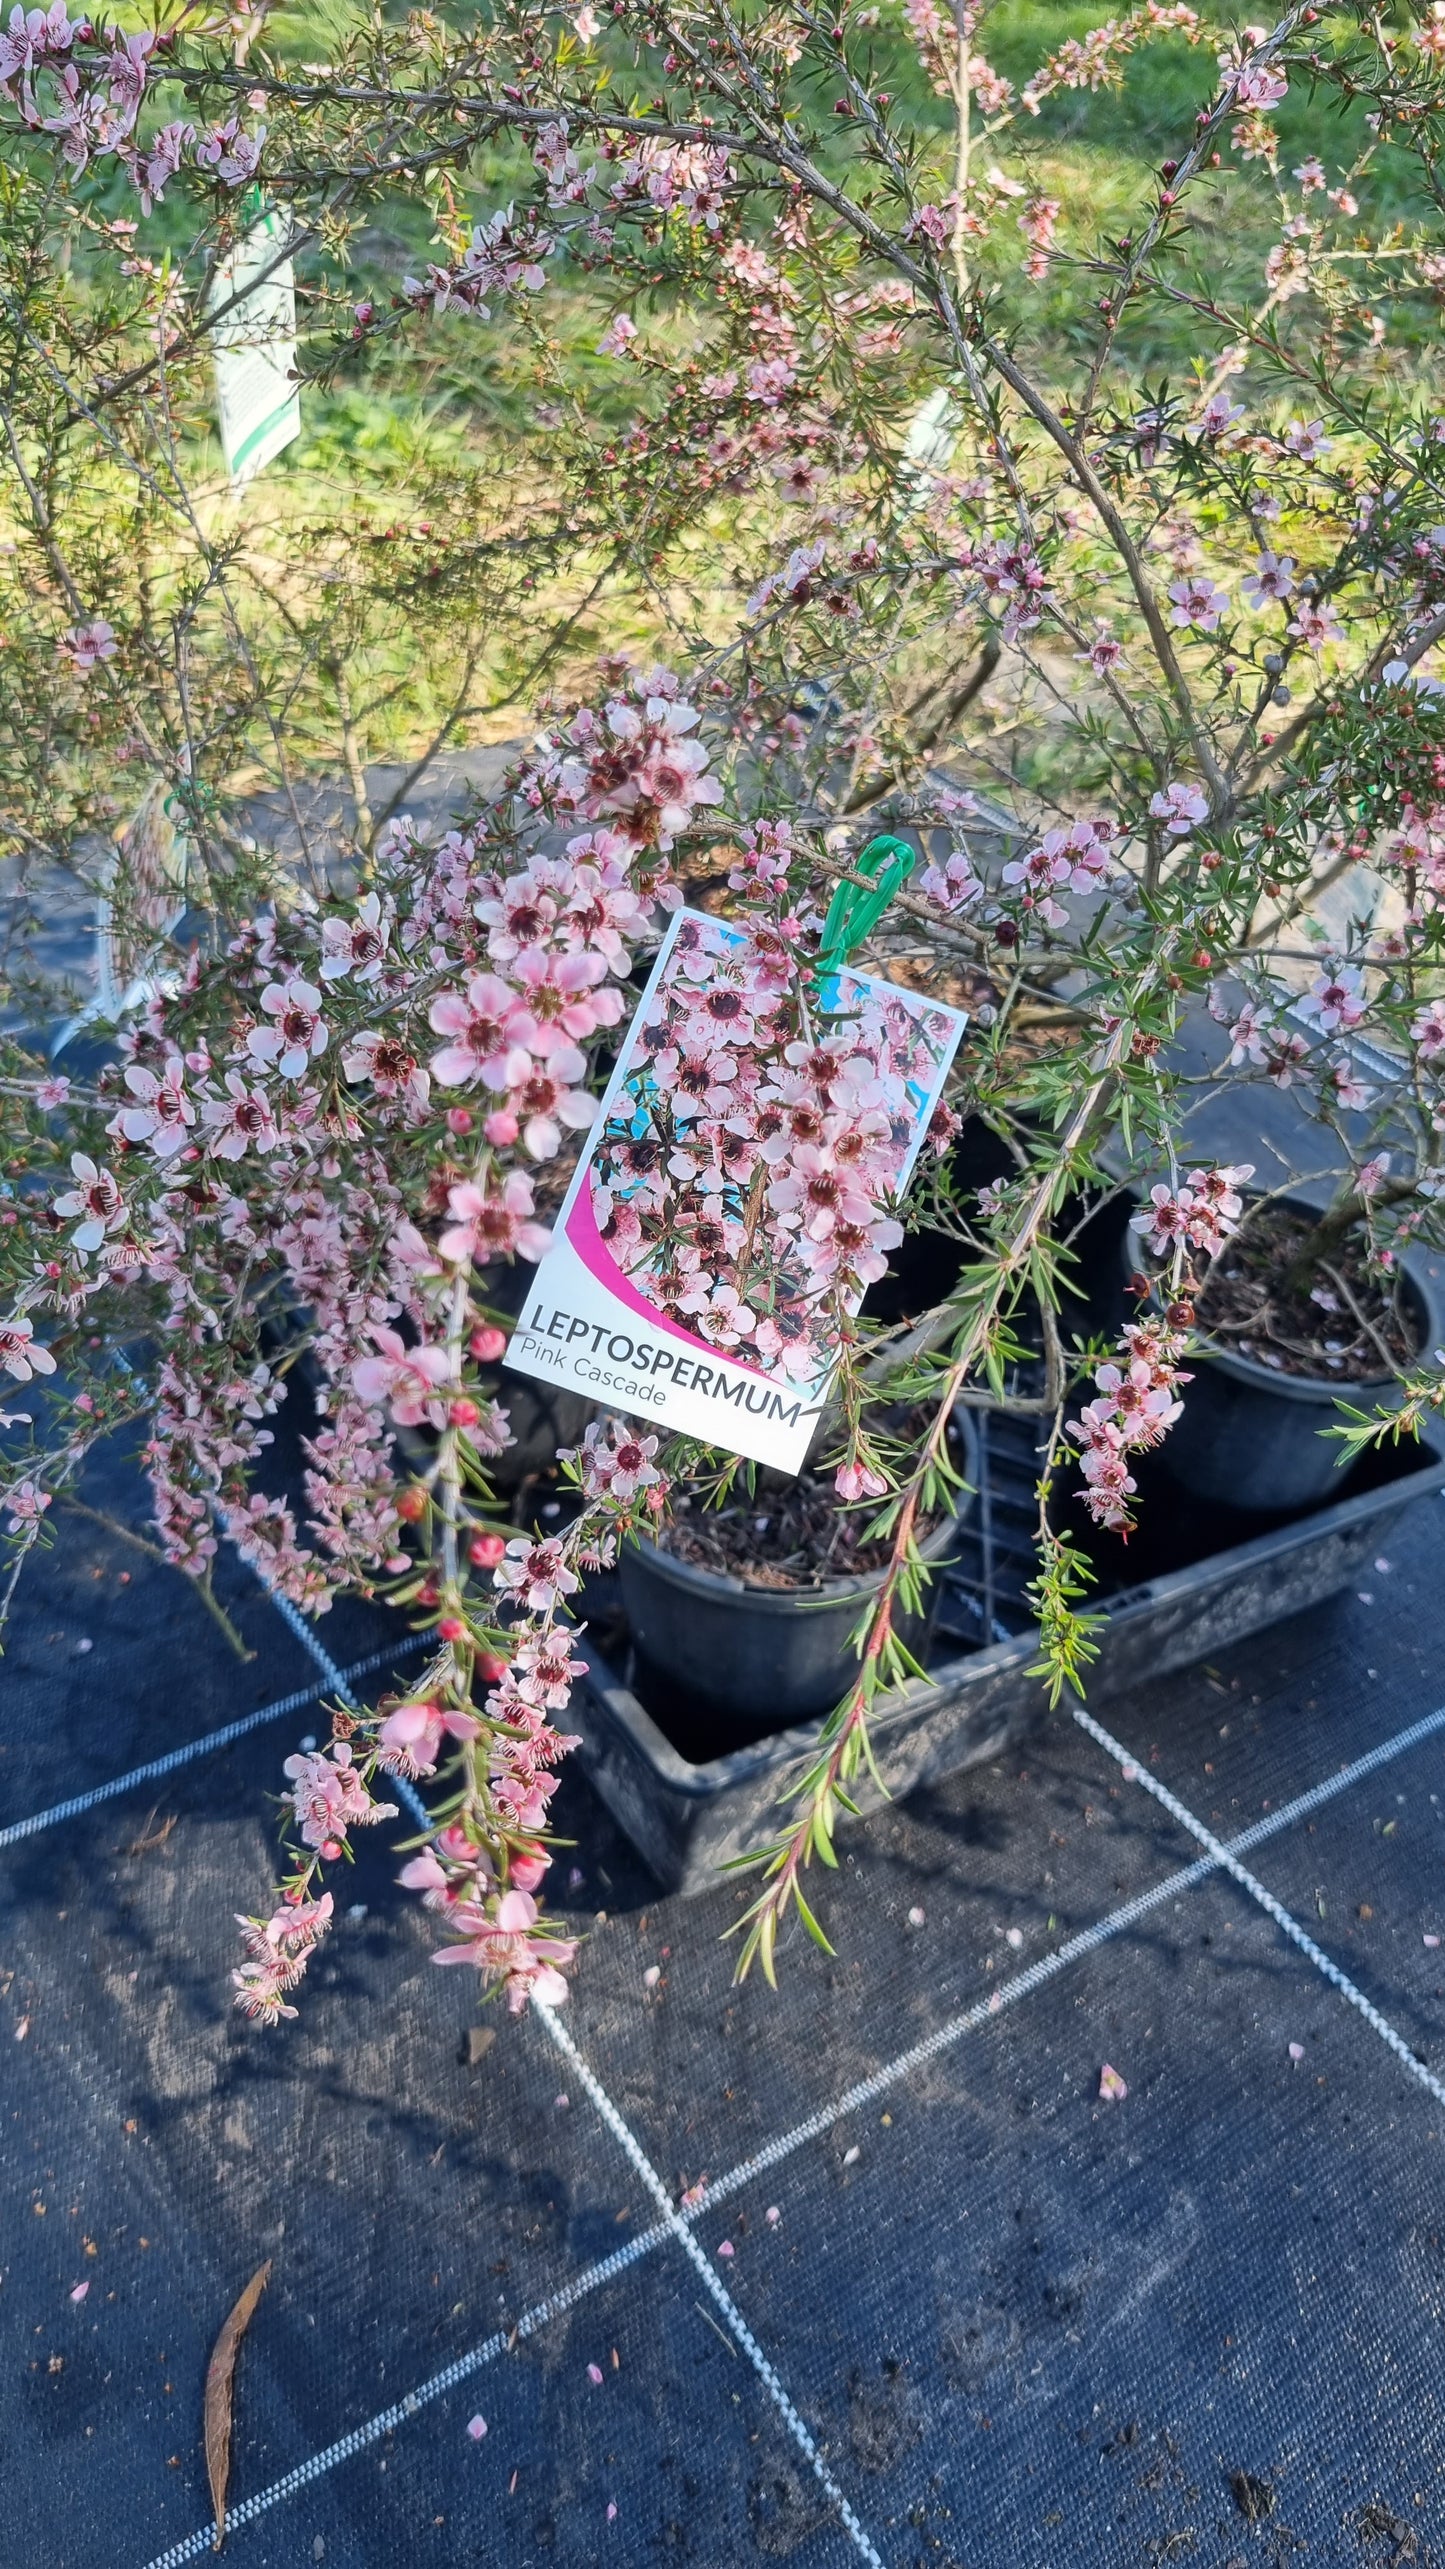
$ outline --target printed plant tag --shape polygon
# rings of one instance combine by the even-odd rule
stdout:
[[[511,1369],[788,1472],[800,1470],[838,1363],[840,1316],[854,1313],[903,1234],[890,1208],[910,1176],[967,1019],[884,980],[842,972],[826,975],[811,1010],[798,998],[795,964],[778,940],[686,909],[672,921],[507,1352]]]
[[[299,388],[293,379],[296,361],[294,272],[289,258],[278,263],[277,252],[285,234],[275,209],[266,209],[231,256],[219,262],[210,298],[212,308],[229,305],[212,332],[220,434],[227,470],[234,487],[240,488],[300,434],[301,422]]]

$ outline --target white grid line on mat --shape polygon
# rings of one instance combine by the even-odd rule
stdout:
[[[197,1758],[214,1753],[244,1735],[315,1703],[325,1689],[319,1684],[295,1691],[80,1794],[0,1828],[0,1849],[21,1841],[125,1793],[139,1785],[172,1773]],[[402,1636],[396,1643],[366,1655],[343,1673],[333,1671],[324,1682],[338,1684],[344,1692],[348,1682],[416,1652],[420,1645],[420,1636]]]
[[[1445,2083],[1420,2060],[1405,2040],[1342,1969],[1319,1946],[1293,1916],[1221,1840],[1196,1817],[1183,1802],[1079,1704],[1069,1706],[1073,1720],[1119,1765],[1124,1780],[1140,1784],[1207,1852],[1264,1911],[1387,2046],[1410,2077],[1445,2107]]]
[[[1274,1836],[1445,1728],[1445,1706],[1413,1723],[1241,1832],[1216,1854],[1206,1853],[1068,1940],[971,2007],[750,2157],[705,2186],[692,2204],[655,2223],[606,2259],[584,2269],[557,2293],[529,2308],[515,2324],[515,2342],[521,2342],[675,2236],[673,2221],[691,2227],[717,2205],[907,2077],[912,2071],[977,2030],[1156,1909],[1223,1869],[1237,1856]],[[403,2426],[409,2418],[506,2352],[514,2337],[508,2330],[496,2334],[254,2495],[228,2509],[228,2529],[241,2529]],[[179,2569],[209,2551],[213,2529],[207,2525],[146,2563],[146,2569]],[[1134,1763],[1120,1750],[1120,1763]]]
[[[885,2569],[882,2559],[835,2477],[772,2364],[673,2201],[671,2192],[609,2093],[550,2008],[540,2007],[532,2012],[587,2093],[592,2104],[659,2209],[661,2230],[682,2249],[763,2385],[781,2419],[835,2509],[858,2555],[873,2569]],[[296,1608],[278,1596],[272,1599],[335,1685],[341,1680]],[[396,1776],[392,1785],[422,1827],[430,1825],[424,1803],[406,1778]]]

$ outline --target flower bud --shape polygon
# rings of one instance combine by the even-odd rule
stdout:
[[[449,1423],[454,1427],[463,1429],[475,1427],[480,1420],[481,1412],[477,1403],[467,1397],[459,1397],[450,1402],[448,1410]]]
[[[471,1355],[480,1363],[490,1363],[497,1361],[505,1351],[507,1340],[505,1332],[495,1326],[483,1325],[473,1331],[468,1342]]]
[[[467,1629],[464,1619],[455,1615],[447,1615],[440,1618],[437,1629],[440,1639],[450,1643],[455,1643],[465,1638]]]
[[[449,1131],[455,1136],[464,1136],[472,1132],[474,1119],[468,1109],[461,1107],[453,1107],[446,1112],[446,1124]]]
[[[409,1524],[418,1522],[424,1515],[427,1504],[426,1493],[416,1485],[400,1491],[395,1502],[396,1514],[401,1521]]]
[[[486,1140],[495,1146],[502,1147],[509,1146],[517,1140],[520,1130],[518,1118],[508,1110],[498,1109],[488,1114],[484,1122],[483,1130]]]
[[[506,1548],[505,1538],[496,1533],[485,1533],[473,1537],[468,1548],[470,1561],[478,1567],[493,1568],[504,1556]]]

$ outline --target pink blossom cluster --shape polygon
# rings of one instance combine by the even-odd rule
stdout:
[[[722,785],[709,771],[709,752],[697,735],[698,710],[681,697],[675,678],[667,670],[653,669],[637,675],[628,694],[611,697],[600,715],[585,707],[546,748],[525,783],[538,798],[549,797],[558,810],[605,823],[618,850],[669,852],[696,810],[721,803]]]
[[[113,158],[126,169],[148,214],[191,151],[196,167],[234,189],[252,183],[260,163],[266,128],[250,133],[236,115],[198,136],[195,126],[175,121],[155,129],[143,144],[135,138],[158,38],[150,29],[129,30],[69,17],[65,0],[53,0],[50,8],[27,8],[17,3],[0,29],[0,93],[30,130],[56,136],[63,161],[78,175],[96,159]]]
[[[828,1369],[836,1341],[839,1297],[851,1307],[882,1273],[903,1229],[889,1209],[914,1133],[909,1093],[931,1086],[949,1021],[845,975],[813,1017],[800,1001],[798,944],[803,922],[783,907],[740,931],[693,919],[684,921],[627,1059],[628,1078],[593,1153],[593,1210],[606,1246],[650,1302],[691,1334],[764,1370],[807,1383]]]
[[[1189,43],[1198,43],[1207,31],[1199,13],[1179,0],[1145,0],[1145,5],[1121,19],[1107,20],[1080,37],[1066,39],[1032,77],[1021,94],[1021,103],[1030,114],[1036,115],[1044,99],[1058,91],[1093,92],[1120,85],[1128,58],[1139,44],[1158,34],[1182,34]]]
[[[1177,1389],[1192,1378],[1179,1365],[1186,1339],[1161,1317],[1126,1326],[1119,1358],[1099,1366],[1093,1378],[1099,1394],[1066,1430],[1079,1450],[1084,1502],[1096,1523],[1126,1535],[1133,1525],[1130,1502],[1138,1487],[1128,1468],[1128,1456],[1155,1448],[1183,1410]]]
[[[1080,819],[1047,832],[1035,848],[1001,868],[1001,883],[1016,889],[1019,910],[1033,914],[1049,927],[1062,927],[1068,917],[1055,895],[1064,888],[1086,895],[1099,892],[1116,871],[1110,851],[1117,825],[1107,816],[1096,819]]]
[[[1175,1188],[1159,1182],[1151,1189],[1147,1206],[1135,1219],[1151,1252],[1159,1257],[1176,1257],[1190,1249],[1214,1257],[1238,1225],[1244,1203],[1238,1190],[1254,1175],[1253,1163],[1189,1172]]]
[[[492,316],[488,299],[541,291],[547,282],[542,262],[557,245],[533,216],[518,217],[510,205],[473,229],[467,246],[459,259],[446,267],[431,263],[424,279],[405,275],[402,290],[410,304],[429,307],[437,318],[450,311],[466,312],[484,321]]]
[[[72,1315],[135,1277],[158,1295],[164,1348],[150,1386],[149,1464],[157,1523],[170,1559],[204,1577],[226,1536],[275,1591],[318,1613],[341,1585],[389,1583],[434,1616],[441,1644],[426,1716],[392,1706],[292,1765],[289,1796],[302,1853],[274,1917],[252,1922],[237,2000],[257,2013],[280,2013],[326,1919],[315,1877],[376,1812],[370,1778],[391,1759],[430,1772],[441,1748],[467,1765],[467,1805],[438,1858],[453,1895],[440,1903],[469,1957],[505,1979],[514,1998],[566,1956],[536,1912],[547,1804],[567,1741],[551,1724],[579,1671],[560,1622],[577,1577],[566,1554],[544,1545],[508,1554],[472,1492],[509,1433],[488,1369],[505,1343],[487,1306],[488,1279],[548,1246],[534,1172],[593,1117],[593,1049],[619,1021],[637,950],[655,938],[674,834],[720,799],[693,711],[667,670],[653,669],[564,721],[472,828],[428,845],[402,820],[381,836],[372,884],[348,898],[263,913],[121,1033],[119,1064],[102,1073],[94,1140],[54,1192],[34,1277],[0,1324],[0,1367],[21,1383],[54,1367],[35,1325],[41,1304]],[[289,1501],[260,1486],[286,1372],[236,1321],[264,1276],[279,1277],[306,1323],[319,1414],[303,1448],[306,1526]],[[620,1513],[666,1488],[652,1455],[609,1433],[587,1443],[578,1555],[594,1554]],[[787,825],[763,825],[749,840],[753,889],[768,897],[790,857]],[[440,1473],[454,1490],[446,1569],[418,1567],[412,1529],[442,1506]],[[410,1465],[397,1435],[431,1440],[432,1464]]]

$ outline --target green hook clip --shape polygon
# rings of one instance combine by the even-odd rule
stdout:
[[[870,841],[855,860],[853,872],[875,877],[868,888],[852,882],[838,883],[826,917],[817,968],[821,973],[840,969],[853,949],[870,935],[918,862],[917,851],[895,835],[883,834]]]

